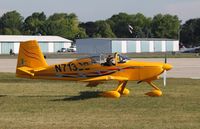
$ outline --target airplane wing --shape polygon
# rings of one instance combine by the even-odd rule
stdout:
[[[104,76],[96,77],[92,78],[83,80],[81,80],[85,82],[98,81],[102,81],[113,80],[117,80],[121,81],[124,80],[128,80],[128,78],[119,76],[113,76],[108,75]]]
[[[95,77],[93,78],[82,80],[80,81],[86,82],[90,82],[85,86],[90,87],[95,87],[100,84],[104,82],[101,81],[113,80],[117,80],[122,81],[123,80],[127,80],[129,79],[125,77],[115,76],[106,75],[106,76]]]

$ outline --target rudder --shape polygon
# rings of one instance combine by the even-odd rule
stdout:
[[[18,58],[17,62],[17,66],[16,73],[19,74],[21,70],[19,69],[22,69],[20,68],[25,69],[22,71],[30,73],[29,72],[29,71],[48,66],[48,64],[47,64],[43,54],[42,53],[38,43],[36,40],[32,40],[28,41],[22,42],[20,44]],[[25,70],[26,68],[28,70]]]

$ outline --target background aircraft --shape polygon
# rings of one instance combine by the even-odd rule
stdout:
[[[127,82],[130,80],[138,81],[138,83],[143,82],[147,82],[154,89],[150,92],[146,93],[146,95],[151,96],[162,96],[162,91],[152,83],[153,80],[158,79],[160,74],[161,74],[165,71],[169,70],[173,67],[170,64],[158,62],[140,62],[129,59],[117,53],[114,54],[112,58],[106,60],[102,55],[98,56],[94,56],[83,58],[77,59],[70,62],[65,62],[60,64],[48,65],[36,40],[29,41],[20,43],[20,46],[18,58],[16,72],[16,76],[19,77],[34,79],[47,79],[60,80],[77,81],[88,82],[87,86],[96,86],[104,81],[111,80],[116,80],[119,82],[118,87],[114,90],[104,92],[101,94],[102,96],[119,98],[122,95],[128,95],[129,91],[126,87]]]
[[[200,46],[188,48],[184,46],[184,45],[180,43],[180,51],[178,52],[185,53],[200,53]]]

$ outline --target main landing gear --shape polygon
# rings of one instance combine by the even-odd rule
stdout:
[[[101,96],[114,98],[118,98],[122,95],[128,95],[130,91],[126,88],[125,89],[127,82],[128,81],[119,81],[118,88],[117,86],[116,90],[108,91],[102,93]],[[151,97],[158,97],[162,95],[162,91],[154,84],[150,81],[147,82],[147,83],[154,88],[151,92],[148,92],[144,94],[147,95]]]
[[[116,90],[103,92],[101,95],[105,97],[118,98],[122,95],[128,95],[129,94],[129,90],[126,88],[125,87],[127,83],[127,81],[119,81],[119,82],[118,86]]]

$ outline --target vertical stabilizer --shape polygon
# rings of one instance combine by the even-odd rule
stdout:
[[[17,68],[22,67],[26,67],[34,69],[36,69],[34,68],[45,67],[49,65],[47,64],[43,54],[42,53],[38,43],[36,40],[29,40],[31,41],[21,42],[20,44],[19,53],[18,55]]]

